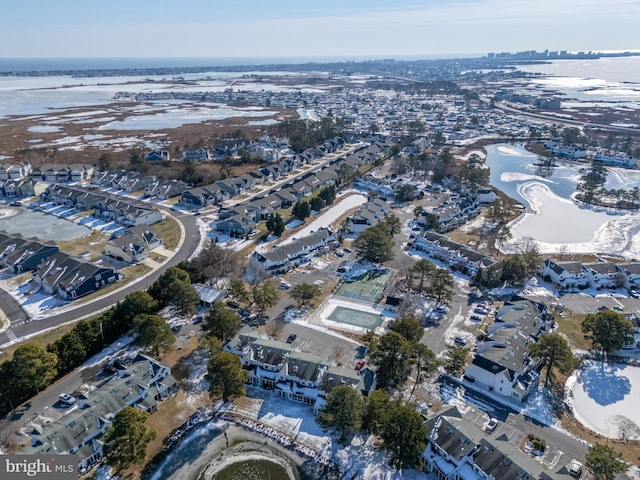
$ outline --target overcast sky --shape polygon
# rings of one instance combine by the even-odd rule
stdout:
[[[638,50],[640,46],[637,23],[640,18],[640,0],[271,0],[101,0],[0,0],[0,57],[317,57],[350,57],[437,56],[525,50]]]

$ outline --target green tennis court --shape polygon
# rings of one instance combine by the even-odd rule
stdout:
[[[360,311],[346,307],[341,306],[337,306],[328,317],[328,319],[337,322],[355,326],[368,330],[373,330],[377,328],[382,324],[383,320],[379,314]]]
[[[388,283],[392,277],[392,272],[388,269],[377,269],[370,270],[356,277],[348,277],[335,293],[336,296],[368,303],[377,303]]]

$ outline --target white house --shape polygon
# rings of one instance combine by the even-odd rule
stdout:
[[[589,286],[591,282],[591,278],[589,274],[583,267],[581,263],[577,262],[561,262],[557,263],[547,258],[542,264],[540,268],[540,274],[543,278],[547,278],[553,283],[563,289],[578,288],[585,288]]]

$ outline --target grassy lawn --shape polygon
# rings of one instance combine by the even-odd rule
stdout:
[[[586,315],[584,314],[571,314],[573,315],[568,315],[563,319],[556,316],[556,320],[558,327],[558,332],[566,336],[571,346],[578,349],[587,350],[591,348],[591,341],[585,340],[581,328],[581,324]]]
[[[83,238],[79,238],[67,241],[63,241],[57,242],[60,250],[65,253],[72,255],[76,255],[88,253],[90,259],[94,260],[101,257],[103,251],[106,244],[109,239],[108,235],[97,231],[92,233],[88,236]]]
[[[54,330],[40,334],[30,338],[26,341],[17,343],[3,349],[0,359],[0,363],[11,359],[17,348],[26,344],[35,344],[42,348],[46,348],[47,344],[53,343],[67,333],[72,330],[75,324],[68,324],[57,328]]]
[[[150,227],[162,240],[167,249],[171,250],[175,250],[180,239],[180,229],[177,221],[170,217],[167,217],[167,219],[161,222],[155,224]]]

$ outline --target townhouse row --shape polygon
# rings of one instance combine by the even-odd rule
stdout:
[[[96,389],[77,397],[78,408],[72,409],[58,419],[35,427],[30,433],[31,443],[20,450],[20,454],[37,455],[66,454],[75,455],[78,461],[78,472],[85,473],[103,457],[104,436],[107,430],[112,424],[115,415],[126,407],[132,407],[144,412],[154,412],[160,402],[177,392],[179,386],[168,367],[143,354],[138,354],[129,365],[98,385]]]
[[[464,377],[467,381],[475,383],[497,394],[522,402],[526,400],[528,396],[537,386],[539,378],[539,368],[542,360],[531,356],[529,352],[530,345],[536,342],[542,334],[550,332],[553,326],[553,320],[547,316],[547,307],[541,303],[515,296],[496,312],[494,322],[487,327],[486,336],[478,345],[471,364],[466,367]]]
[[[422,454],[422,460],[425,471],[430,473],[440,480],[491,480],[495,479],[542,480],[570,480],[572,476],[568,467],[569,461],[566,457],[556,463],[550,464],[537,461],[511,442],[505,434],[492,436],[464,417],[456,407],[449,407],[429,417],[426,423],[428,434],[425,448]]]
[[[640,289],[640,262],[613,263],[609,262],[594,262],[590,263],[570,262],[555,262],[547,258],[542,264],[539,271],[541,276],[563,289],[584,289],[588,288],[603,289],[615,289],[623,287],[633,292]]]
[[[390,206],[384,200],[377,198],[370,200],[346,219],[340,230],[341,235],[346,236],[351,236],[356,237],[365,230],[384,220],[384,219],[390,212]]]
[[[165,219],[161,211],[153,208],[147,208],[134,205],[126,199],[113,199],[96,191],[87,191],[57,184],[48,186],[40,195],[41,201],[65,206],[82,212],[93,209],[95,217],[105,221],[117,223],[124,226],[152,225]]]
[[[479,271],[484,271],[490,268],[498,265],[498,261],[491,257],[482,254],[462,244],[450,240],[445,236],[431,231],[427,231],[413,241],[413,249],[425,252],[429,257],[442,263],[452,270],[459,271],[463,274],[472,278],[476,276]]]

